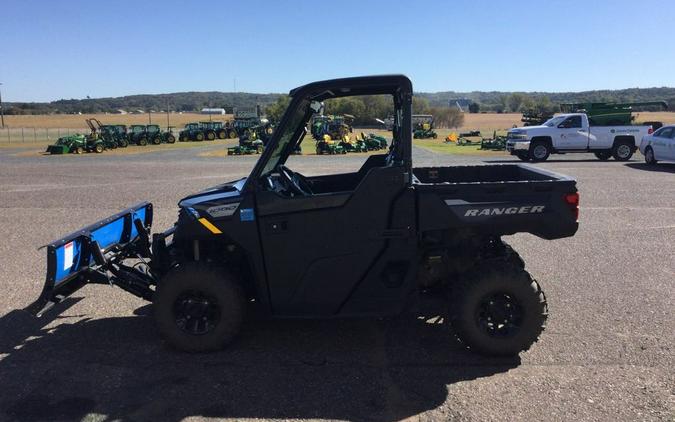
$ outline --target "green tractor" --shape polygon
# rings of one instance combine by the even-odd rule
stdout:
[[[220,139],[226,139],[228,136],[228,129],[223,122],[219,121],[210,121],[208,122],[200,122],[201,125],[205,132],[207,140]]]
[[[146,130],[147,138],[153,145],[158,145],[162,143],[168,143],[172,144],[175,143],[175,137],[172,132],[172,126],[165,132],[161,131],[160,126],[155,124],[151,124],[146,126]]]
[[[103,138],[111,142],[113,142],[119,147],[123,148],[129,145],[127,134],[127,129],[126,125],[114,124],[116,125],[101,125],[101,134]]]
[[[112,138],[98,119],[95,118],[85,119],[85,121],[90,128],[90,132],[87,136],[87,145],[94,145],[100,141],[103,145],[104,149],[116,149],[118,146],[117,142]]]
[[[148,143],[148,136],[146,128],[146,125],[135,124],[130,126],[128,133],[128,144],[134,144],[140,146],[146,146]]]
[[[415,139],[430,139],[428,138],[437,139],[437,134],[434,130],[434,119],[432,115],[413,115],[413,122],[414,126],[413,137]]]
[[[48,146],[46,152],[52,155],[57,154],[69,154],[67,153],[81,154],[85,152],[91,152],[102,153],[105,149],[103,141],[99,139],[95,139],[82,134],[76,134],[60,137],[55,144]]]
[[[197,141],[200,142],[205,140],[206,136],[200,124],[195,122],[190,122],[192,123],[187,123],[182,131],[180,131],[178,140],[181,142]]]

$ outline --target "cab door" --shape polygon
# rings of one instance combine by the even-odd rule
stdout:
[[[579,114],[575,116],[570,116],[558,125],[559,147],[558,149],[565,150],[579,150],[588,148],[589,140],[589,130],[582,128],[582,118]]]
[[[366,314],[370,311],[379,311],[400,302],[398,292],[404,288],[403,280],[415,267],[412,263],[415,251],[414,236],[414,197],[411,186],[407,185],[403,166],[372,167],[353,191],[321,193],[307,196],[283,197],[274,192],[262,190],[256,193],[259,229],[273,314],[287,316],[329,316],[341,313]],[[365,288],[367,292],[365,301],[352,306],[350,300],[362,293]]]

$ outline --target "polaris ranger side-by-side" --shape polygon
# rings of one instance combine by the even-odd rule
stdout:
[[[41,297],[27,309],[38,315],[88,283],[111,284],[152,302],[160,334],[171,346],[188,351],[216,350],[231,342],[241,328],[247,308],[277,318],[384,317],[402,312],[421,291],[443,292],[448,298],[448,315],[454,331],[469,349],[489,355],[512,355],[528,349],[542,332],[548,312],[545,297],[536,281],[526,271],[518,254],[499,237],[525,231],[547,240],[571,236],[577,231],[578,195],[573,179],[522,164],[413,168],[411,110],[413,90],[409,79],[401,75],[337,79],[312,83],[290,91],[291,103],[249,177],[218,185],[180,200],[178,222],[166,231],[150,235],[153,207],[144,202],[47,245],[47,279]],[[392,140],[387,154],[370,155],[357,172],[307,177],[285,166],[288,159],[307,132],[307,124],[326,99],[360,95],[390,95],[394,102],[395,116]]]

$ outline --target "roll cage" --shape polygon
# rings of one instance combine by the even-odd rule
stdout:
[[[297,145],[303,138],[306,127],[313,114],[319,111],[317,103],[330,99],[351,96],[376,95],[392,95],[395,110],[394,117],[393,137],[389,154],[388,161],[398,163],[404,166],[409,175],[412,169],[411,146],[412,140],[411,111],[413,94],[411,81],[405,75],[383,75],[377,76],[356,77],[336,79],[316,82],[293,89],[289,93],[291,101],[264,152],[256,165],[242,190],[250,190],[258,182],[270,160],[275,159],[274,168],[285,163]],[[290,141],[283,145],[281,150],[277,151],[281,139],[287,133],[292,133]],[[297,120],[297,115],[302,112],[303,117]]]

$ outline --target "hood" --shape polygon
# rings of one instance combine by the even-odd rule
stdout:
[[[211,205],[225,202],[229,202],[229,200],[239,197],[242,189],[247,178],[243,178],[238,180],[226,183],[209,188],[195,194],[186,197],[178,202],[179,207],[194,207],[198,205]]]

